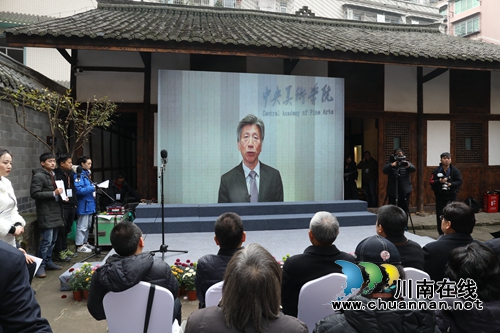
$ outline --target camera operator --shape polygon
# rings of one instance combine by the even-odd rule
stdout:
[[[397,192],[398,200],[397,205],[401,208],[409,215],[408,201],[412,188],[410,174],[416,171],[415,167],[411,162],[407,161],[403,151],[399,148],[393,151],[395,152],[390,158],[390,162],[383,167],[383,173],[388,175],[387,194],[390,204],[396,205],[396,185],[397,187]]]
[[[440,165],[431,173],[430,184],[434,192],[436,199],[436,214],[437,230],[440,236],[443,234],[441,227],[441,221],[440,217],[443,213],[443,208],[450,202],[457,200],[457,194],[462,184],[461,174],[459,170],[451,165],[451,154],[448,152],[443,152],[440,156]]]

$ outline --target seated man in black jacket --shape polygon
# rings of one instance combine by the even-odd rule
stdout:
[[[170,266],[165,262],[161,260],[154,260],[154,253],[142,253],[144,246],[144,241],[140,228],[133,223],[119,223],[112,230],[110,236],[110,240],[113,247],[117,254],[113,255],[107,259],[106,263],[96,270],[92,278],[89,293],[89,297],[87,307],[91,315],[97,320],[102,320],[106,318],[103,306],[103,300],[106,293],[110,291],[119,292],[126,290],[142,281],[151,283],[166,288],[171,292],[175,299],[173,318],[178,320],[181,324],[181,302],[177,297],[179,288],[177,280],[171,271]]]
[[[424,270],[424,255],[421,246],[417,243],[406,238],[404,234],[408,219],[406,213],[400,207],[393,205],[386,205],[379,208],[377,217],[376,228],[377,234],[391,241],[396,247],[401,257],[401,262],[404,267],[412,267],[420,270]]]
[[[354,261],[354,257],[347,253],[341,251],[333,244],[339,233],[339,223],[336,217],[329,212],[321,211],[315,214],[311,220],[308,232],[308,236],[312,245],[306,248],[303,253],[292,256],[284,262],[283,269],[281,297],[283,313],[296,317],[298,313],[298,302],[300,291],[303,285],[308,282],[331,273],[342,273],[342,267],[336,263],[337,260]]]
[[[207,290],[214,284],[223,280],[227,265],[234,253],[242,247],[242,243],[245,241],[246,237],[243,227],[243,223],[239,215],[230,211],[219,216],[215,224],[215,234],[214,238],[215,242],[220,248],[217,255],[209,254],[202,257],[198,260],[197,267],[197,272],[195,282],[198,301],[199,299],[199,308],[205,308],[205,295]]]
[[[124,177],[122,174],[118,174],[115,178],[113,182],[110,182],[108,189],[106,190],[107,194],[115,201],[110,200],[107,196],[101,195],[100,200],[101,209],[104,210],[108,205],[115,204],[125,204],[133,202],[139,202],[141,199],[135,190],[126,182]]]

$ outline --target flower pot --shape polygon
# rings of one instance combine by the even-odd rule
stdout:
[[[182,296],[186,295],[186,291],[185,286],[180,286],[178,294],[179,297]]]
[[[187,293],[189,302],[190,301],[194,301],[197,300],[196,290],[192,291],[188,291]]]
[[[83,294],[81,290],[77,290],[79,291],[73,291],[73,296],[76,301],[81,301],[82,299]]]
[[[83,299],[88,300],[89,292],[89,290],[83,290],[82,293],[83,295]]]

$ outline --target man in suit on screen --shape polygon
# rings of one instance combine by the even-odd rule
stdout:
[[[271,167],[260,162],[259,157],[262,147],[262,143],[264,139],[265,130],[263,121],[254,115],[250,113],[240,121],[237,128],[237,146],[243,158],[241,163],[223,175],[221,176],[221,180],[218,197],[218,203],[249,202],[274,202],[283,201],[283,185],[279,171]]]

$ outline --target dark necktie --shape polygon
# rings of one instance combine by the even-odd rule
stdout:
[[[250,202],[258,202],[258,190],[256,182],[256,176],[257,176],[256,172],[252,170],[249,174],[250,178],[251,176],[250,185]]]
[[[54,177],[52,173],[49,173],[52,184],[53,184],[54,190],[57,189],[57,188]]]

